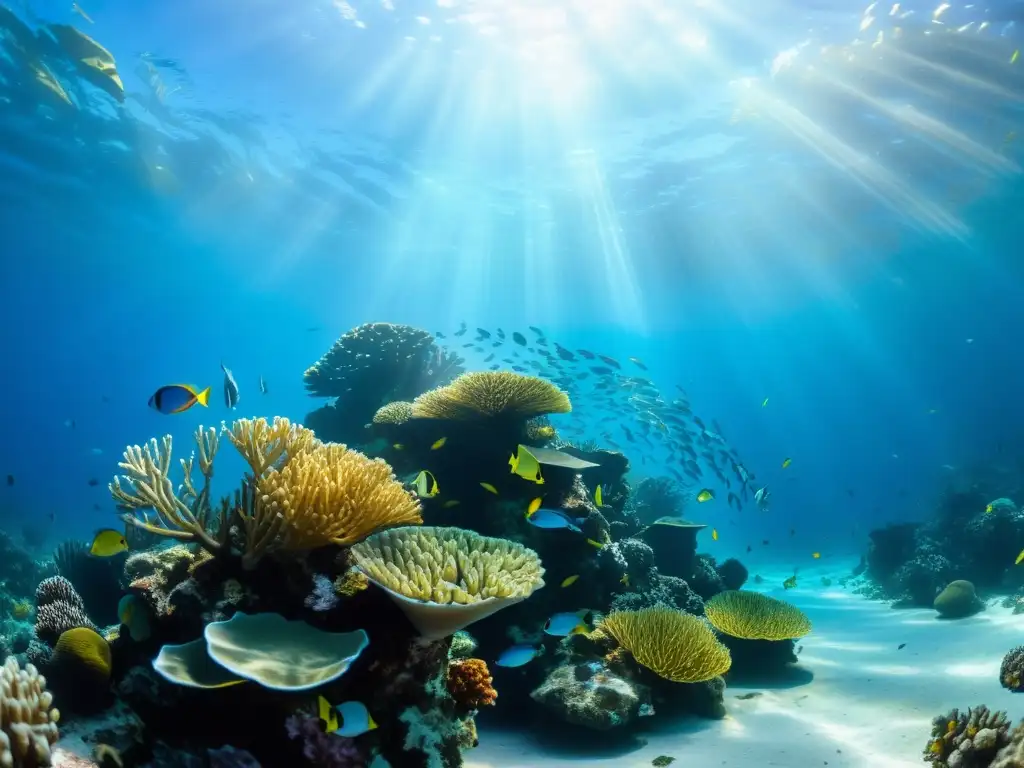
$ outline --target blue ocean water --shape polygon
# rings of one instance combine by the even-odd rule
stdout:
[[[865,551],[867,531],[891,521],[923,519],[957,473],[982,463],[1019,467],[1023,364],[1014,342],[1024,321],[1021,285],[1023,61],[1017,61],[1024,13],[1019,3],[869,8],[848,3],[607,2],[480,0],[124,3],[13,2],[0,7],[0,225],[3,234],[2,415],[0,527],[39,542],[40,551],[117,521],[107,488],[125,446],[170,433],[185,452],[194,428],[240,417],[284,415],[298,422],[322,402],[307,397],[301,376],[343,332],[364,322],[400,322],[450,336],[464,320],[471,328],[540,329],[566,347],[639,360],[666,399],[683,387],[699,414],[715,418],[747,468],[774,491],[771,517],[701,509],[694,513],[719,530],[714,554],[781,571],[812,565],[810,553],[845,562]],[[124,87],[119,99],[52,42],[44,59],[23,38],[51,24],[71,25],[110,50]],[[579,405],[589,439],[613,433],[631,459],[633,479],[666,474],[664,450],[621,438],[634,414]],[[157,387],[178,382],[214,387],[210,406],[167,417],[146,406]],[[242,392],[236,411],[222,403],[220,363],[232,368]],[[243,463],[227,454],[217,468],[226,493]],[[468,367],[487,367],[467,351]]]

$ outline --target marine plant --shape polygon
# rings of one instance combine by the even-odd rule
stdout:
[[[0,766],[7,768],[37,768],[51,765],[51,746],[56,743],[59,735],[57,725],[60,715],[59,710],[52,708],[53,696],[46,688],[46,681],[30,663],[22,669],[13,655],[0,668]]]
[[[420,395],[413,401],[412,414],[415,419],[443,419],[457,421],[474,421],[499,418],[525,421],[533,417],[554,413],[569,413],[572,408],[568,395],[553,384],[543,379],[508,371],[488,371],[463,373],[449,385],[434,389]]]
[[[704,621],[697,617],[664,607],[657,606],[636,611],[614,611],[600,621],[597,629],[613,638],[619,646],[630,653],[635,661],[660,676],[673,682],[694,683],[710,680],[727,672],[731,664],[730,651],[717,640],[713,632]]]
[[[733,637],[749,640],[766,640],[773,641],[790,640],[806,636],[811,630],[811,622],[800,609],[786,602],[755,592],[729,590],[714,596],[704,605],[708,621],[718,630]]]
[[[502,539],[481,536],[463,529],[425,526],[396,528],[378,532],[352,547],[350,553],[356,567],[395,601],[424,638],[431,639],[443,638],[503,608],[527,598],[534,591],[544,586],[544,569],[536,553],[520,544]]]

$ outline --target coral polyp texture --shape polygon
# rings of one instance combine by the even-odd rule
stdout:
[[[640,664],[662,677],[673,682],[694,683],[710,680],[727,672],[731,665],[730,651],[719,642],[705,621],[695,616],[658,606],[635,611],[614,611],[600,621],[599,630],[610,636]]]
[[[977,706],[962,712],[956,708],[947,713],[934,718],[931,737],[924,750],[924,761],[929,762],[940,768],[988,768],[1000,750],[1010,744],[1009,722],[1004,711],[991,712],[986,706]],[[1004,764],[1008,768],[1013,764]]]
[[[413,414],[412,403],[407,401],[396,401],[385,405],[378,409],[374,415],[372,421],[375,424],[381,424],[398,425],[403,424],[413,418]]]
[[[572,412],[569,396],[552,383],[540,378],[507,371],[475,372],[463,374],[449,385],[426,392],[413,401],[412,410],[414,418],[441,419],[459,421],[471,421],[502,417],[525,420],[541,415]]]
[[[462,628],[509,605],[527,598],[537,589],[544,586],[544,569],[536,553],[521,544],[502,539],[482,536],[471,531],[449,527],[423,527],[397,528],[378,532],[350,549],[354,564],[372,581],[387,591],[425,638],[447,637]]]
[[[373,459],[339,444],[317,444],[289,461],[279,470],[271,470],[258,483],[257,514],[283,518],[283,547],[294,550],[306,550],[330,544],[350,545],[384,526],[416,525],[422,522],[419,503],[396,479],[389,464],[380,459]]]
[[[35,630],[37,638],[51,645],[55,644],[60,636],[68,630],[83,627],[96,631],[96,627],[86,613],[83,601],[69,581],[58,575],[41,581],[36,591],[36,615]]]
[[[57,726],[59,711],[52,708],[53,697],[46,689],[46,681],[30,663],[23,670],[14,657],[10,657],[0,669],[0,768],[40,768],[51,765],[51,746],[57,741],[59,734]]]
[[[733,590],[719,593],[710,599],[705,606],[706,616],[714,627],[725,634],[742,639],[775,641],[796,639],[807,635],[811,630],[811,622],[800,609],[788,603],[759,593]]]
[[[447,671],[447,689],[456,702],[465,709],[472,710],[495,704],[498,695],[493,686],[493,681],[486,662],[478,657],[451,661]]]

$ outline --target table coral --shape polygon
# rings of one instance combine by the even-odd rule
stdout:
[[[498,695],[492,684],[493,680],[485,660],[476,658],[452,661],[449,665],[447,672],[447,687],[449,692],[458,704],[467,710],[474,710],[494,704]]]
[[[779,641],[803,637],[811,631],[811,622],[800,609],[786,602],[755,592],[733,590],[720,593],[709,600],[705,606],[707,618],[715,628],[724,633],[741,639]]]
[[[505,417],[524,421],[533,417],[553,413],[569,413],[572,409],[568,395],[553,384],[543,379],[507,371],[465,373],[449,385],[426,392],[413,401],[413,417],[418,419],[477,420]]]

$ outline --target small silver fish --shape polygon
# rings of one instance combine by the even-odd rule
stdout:
[[[231,371],[221,361],[221,367],[224,374],[224,392],[225,404],[228,409],[234,409],[237,405],[240,398],[239,389]]]

